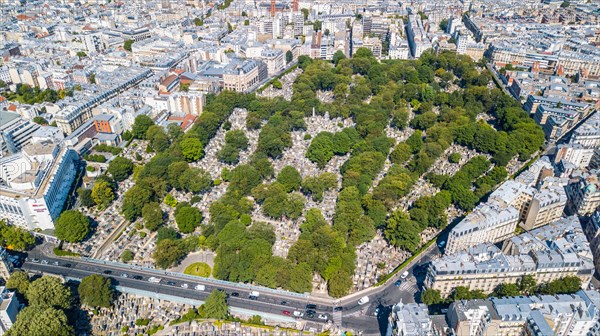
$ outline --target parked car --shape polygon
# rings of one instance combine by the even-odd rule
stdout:
[[[292,315],[290,311],[284,310],[283,313],[283,315],[287,316],[291,316]]]
[[[189,286],[187,283],[185,283],[181,285],[181,288],[187,289]]]
[[[337,306],[339,307],[335,307],[334,310],[334,311],[339,312],[339,311],[343,311],[343,307],[341,306]]]
[[[325,314],[319,314],[318,317],[318,319],[323,320],[327,320],[328,318],[329,317]]]
[[[205,290],[205,286],[200,284],[199,284],[195,286],[194,289],[199,291],[203,291]]]
[[[403,280],[407,278],[409,274],[409,273],[408,271],[404,271],[401,276],[402,281]]]
[[[239,297],[239,293],[237,292],[233,292],[232,291],[231,296],[235,297]]]
[[[298,317],[303,317],[304,315],[302,312],[298,311],[294,311],[293,314],[293,316]]]
[[[112,274],[112,271],[110,270],[106,270],[102,272],[105,274]]]
[[[398,280],[395,282],[395,286],[398,287],[402,284],[402,280],[398,279],[400,280]]]
[[[446,242],[445,241],[441,241],[438,243],[438,247],[441,248],[443,248],[444,247]]]
[[[363,305],[369,302],[369,297],[367,296],[365,296],[360,299],[359,299],[358,303],[359,305]]]
[[[307,304],[306,307],[306,309],[313,309],[311,310],[317,309],[317,306],[314,304]]]

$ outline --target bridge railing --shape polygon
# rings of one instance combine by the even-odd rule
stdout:
[[[86,257],[82,257],[79,259],[92,263],[103,265],[109,265],[121,268],[149,272],[154,273],[158,276],[174,276],[188,279],[192,281],[198,281],[216,285],[221,285],[252,291],[258,291],[262,293],[269,293],[277,295],[282,295],[294,297],[302,299],[309,299],[307,294],[298,293],[282,290],[240,283],[236,283],[228,281],[197,276],[189,275],[178,272],[161,271],[154,268],[147,267],[127,264],[118,262],[100,260]]]

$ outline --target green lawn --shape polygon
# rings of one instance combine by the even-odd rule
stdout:
[[[211,267],[207,264],[202,262],[198,262],[196,263],[191,264],[184,269],[184,274],[199,276],[205,277],[209,277],[211,273]]]

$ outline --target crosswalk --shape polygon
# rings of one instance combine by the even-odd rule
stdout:
[[[332,314],[334,324],[338,326],[342,326],[342,313],[341,311],[337,311]]]
[[[418,290],[417,285],[414,283],[410,282],[406,281],[408,282],[404,282],[399,286],[399,290],[411,293],[411,294],[415,294]]]

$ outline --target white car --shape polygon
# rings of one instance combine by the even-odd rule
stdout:
[[[402,279],[406,279],[408,277],[409,273],[410,272],[406,271],[402,273],[401,278]]]
[[[325,320],[329,319],[327,318],[329,317],[325,314],[319,314],[318,317],[318,319]]]
[[[161,281],[161,279],[159,278],[154,277],[150,277],[148,280],[149,282],[154,283],[160,283]]]
[[[205,290],[205,286],[200,284],[199,284],[195,286],[194,289],[199,291],[203,291]]]
[[[293,314],[293,316],[298,317],[303,317],[304,314],[302,312],[298,311],[294,311]]]
[[[367,296],[365,296],[361,298],[358,302],[359,305],[363,305],[369,302],[369,297]]]
[[[189,287],[187,283],[185,283],[181,285],[181,288],[187,289]]]

